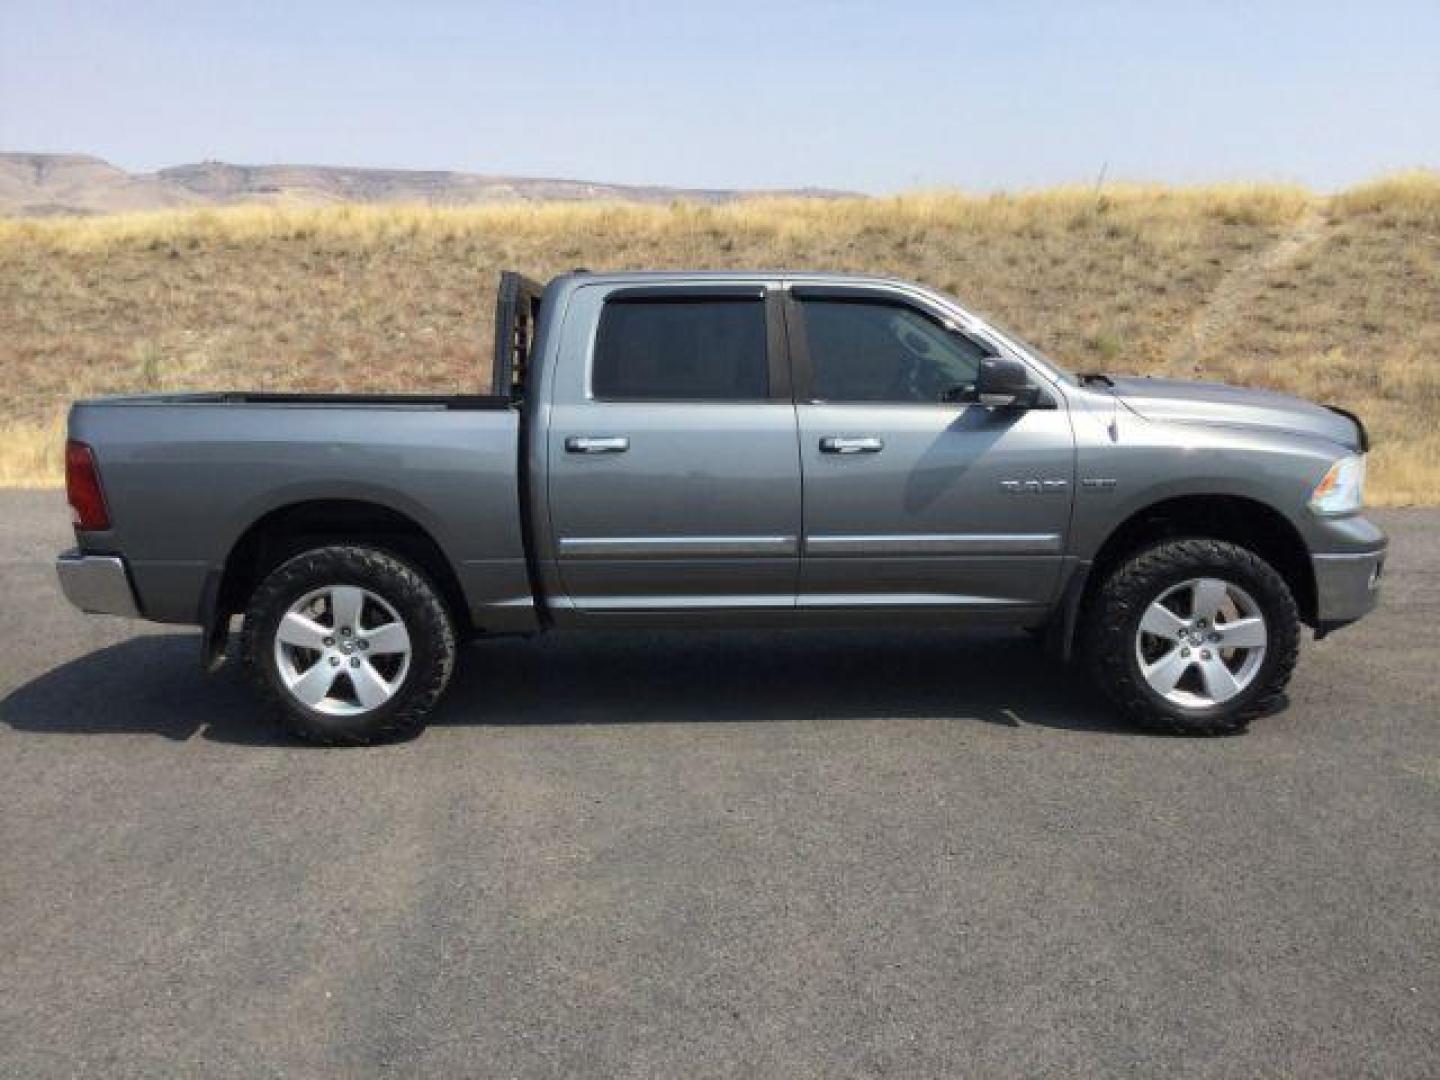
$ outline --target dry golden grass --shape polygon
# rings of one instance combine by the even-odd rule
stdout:
[[[3,450],[0,454],[0,487],[49,487],[61,482],[64,466],[63,457],[65,426],[64,413],[58,413],[47,421],[7,421],[0,425],[0,439],[3,443]]]
[[[1138,371],[1174,370],[1178,342],[1187,342],[1182,362],[1216,376],[1287,389],[1358,408],[1377,429],[1374,493],[1384,502],[1435,501],[1440,495],[1440,460],[1433,431],[1440,299],[1437,241],[1440,177],[1421,174],[1384,180],[1324,201],[1294,187],[1072,188],[989,197],[939,192],[869,200],[758,200],[719,207],[550,204],[445,209],[422,207],[242,208],[0,223],[0,375],[8,389],[1,415],[0,483],[51,483],[58,475],[58,418],[69,398],[114,392],[216,387],[366,390],[473,390],[485,384],[494,278],[503,266],[543,277],[580,265],[596,268],[784,266],[896,274],[949,291],[1078,367]],[[1264,256],[1287,243],[1280,261]]]
[[[1349,407],[1363,414],[1374,438],[1369,487],[1375,501],[1394,504],[1440,501],[1440,268],[1440,173],[1415,173],[1381,180],[1345,192],[1320,206],[1324,220],[1311,241],[1287,263],[1262,271],[1247,294],[1244,313],[1203,348],[1199,364],[1201,373],[1231,382],[1269,387]]]

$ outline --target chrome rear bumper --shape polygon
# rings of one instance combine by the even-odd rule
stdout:
[[[87,613],[111,614],[135,618],[141,617],[124,560],[115,556],[82,555],[77,549],[60,554],[55,563],[62,591],[74,606]]]

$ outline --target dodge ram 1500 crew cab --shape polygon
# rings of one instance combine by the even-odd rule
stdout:
[[[1360,512],[1368,437],[1355,416],[1279,394],[1199,383],[1067,373],[1031,346],[929,289],[893,280],[805,273],[572,273],[541,287],[509,272],[501,280],[489,396],[396,396],[203,393],[79,401],[70,416],[66,474],[78,545],[57,561],[64,592],[80,609],[202,626],[206,665],[220,662],[234,615],[242,615],[240,652],[260,693],[299,735],[336,744],[375,741],[417,730],[445,688],[461,638],[605,626],[862,623],[1004,624],[1041,633],[1060,659],[1078,652],[1119,708],[1139,723],[1198,734],[1236,730],[1278,697],[1295,667],[1302,623],[1322,634],[1360,617],[1375,605],[1387,541]]]

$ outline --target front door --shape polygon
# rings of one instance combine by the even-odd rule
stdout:
[[[559,577],[573,607],[590,614],[685,612],[691,616],[745,609],[794,609],[797,583],[801,498],[796,425],[778,312],[763,285],[674,285],[620,288],[598,285],[576,291],[571,326],[599,326],[592,340],[566,355],[587,355],[586,371],[558,385],[549,424],[549,511]]]
[[[970,403],[981,359],[996,348],[947,324],[942,315],[896,293],[795,286],[788,310],[801,400],[797,404],[804,489],[804,540],[799,605],[803,608],[912,608],[1028,613],[1052,602],[1064,550],[1074,484],[1074,441],[1064,400],[1051,390],[1043,407],[1021,411]]]

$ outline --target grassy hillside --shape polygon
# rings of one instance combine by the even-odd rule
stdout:
[[[992,197],[940,194],[835,201],[769,200],[715,207],[551,204],[458,209],[347,207],[320,209],[239,208],[91,218],[0,222],[0,374],[7,389],[0,410],[0,484],[56,481],[64,408],[72,397],[123,391],[227,387],[369,390],[472,390],[484,383],[495,272],[511,266],[541,277],[570,268],[795,266],[897,274],[941,288],[1035,341],[1073,367],[1205,376],[1288,390],[1360,410],[1373,429],[1372,499],[1388,504],[1440,500],[1440,174],[1422,173],[1381,181],[1327,199],[1288,187],[1066,189]]]

